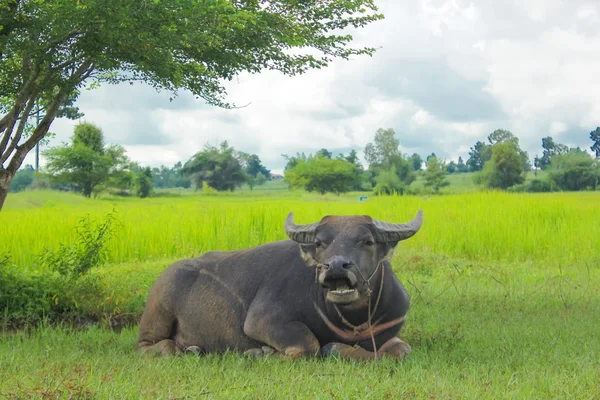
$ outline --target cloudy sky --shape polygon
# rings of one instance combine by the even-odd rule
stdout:
[[[589,132],[600,124],[600,2],[580,0],[474,0],[378,0],[377,4],[387,18],[355,33],[356,45],[382,46],[372,58],[363,55],[351,61],[337,60],[329,68],[294,77],[286,77],[276,72],[242,76],[227,85],[230,101],[240,105],[251,103],[248,107],[236,110],[225,110],[209,106],[185,93],[171,103],[168,93],[159,93],[144,85],[105,86],[82,94],[77,104],[86,115],[84,120],[101,126],[107,142],[123,144],[132,159],[151,166],[171,165],[180,160],[185,161],[207,143],[217,144],[226,139],[238,150],[258,154],[268,168],[280,173],[286,163],[280,154],[310,153],[324,147],[337,154],[355,149],[361,154],[365,144],[371,141],[378,128],[394,128],[404,153],[427,155],[433,152],[447,159],[468,158],[468,148],[497,128],[509,129],[520,138],[521,146],[533,156],[541,152],[541,137],[549,135],[566,144],[590,148]],[[75,121],[55,120],[51,130],[57,134],[54,144],[69,140]],[[33,163],[33,151],[25,162]]]

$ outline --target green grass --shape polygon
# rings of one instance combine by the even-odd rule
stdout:
[[[36,256],[46,247],[53,249],[74,239],[73,227],[87,212],[96,218],[102,218],[115,207],[121,224],[118,230],[118,237],[109,244],[111,263],[152,260],[196,255],[212,249],[236,249],[285,238],[283,222],[289,212],[294,210],[297,222],[306,223],[318,220],[324,215],[333,213],[352,214],[358,213],[389,221],[402,222],[413,218],[419,208],[424,210],[425,222],[419,235],[403,244],[403,248],[411,248],[462,259],[505,261],[553,261],[570,262],[578,260],[595,261],[599,259],[600,211],[598,193],[530,194],[511,194],[490,192],[447,196],[417,197],[370,197],[368,201],[359,204],[357,193],[339,197],[333,196],[281,197],[193,196],[165,198],[75,201],[76,196],[64,194],[65,206],[44,204],[36,209],[8,207],[0,213],[0,254],[10,251],[16,264],[26,266],[35,262]],[[20,194],[15,194],[11,200],[16,203]],[[31,198],[29,193],[25,195],[25,204]]]
[[[293,398],[541,398],[596,398],[600,390],[600,335],[597,328],[600,315],[600,193],[523,194],[481,193],[424,197],[371,198],[360,204],[356,193],[341,197],[308,195],[299,192],[277,195],[237,194],[210,196],[189,195],[173,198],[85,200],[71,194],[38,192],[9,195],[9,206],[0,213],[0,254],[9,251],[18,266],[24,268],[36,261],[34,255],[45,246],[53,247],[73,239],[72,226],[86,212],[101,219],[116,204],[121,227],[109,245],[111,264],[91,273],[106,290],[102,299],[78,299],[81,313],[94,311],[139,316],[149,289],[160,272],[173,260],[212,249],[240,248],[284,238],[283,220],[289,211],[295,211],[297,223],[311,222],[328,213],[365,213],[384,220],[402,221],[413,217],[418,208],[424,209],[425,223],[420,233],[400,246],[393,259],[394,271],[409,292],[413,304],[401,337],[414,348],[407,360],[360,364],[335,360],[284,361],[275,357],[253,360],[231,354],[202,357],[147,359],[134,352],[137,325],[117,332],[102,328],[73,329],[42,326],[0,336],[0,397],[17,398],[70,398]]]

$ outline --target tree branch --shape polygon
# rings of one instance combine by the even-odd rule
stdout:
[[[37,94],[32,94],[26,105],[25,111],[22,115],[16,132],[7,150],[0,154],[0,166],[7,160],[18,144],[22,136],[22,134],[27,124],[28,117],[30,112],[34,105],[36,100]]]
[[[55,119],[60,107],[68,97],[68,93],[90,76],[94,69],[93,63],[89,60],[85,60],[77,69],[73,75],[68,80],[58,94],[54,98],[49,106],[46,114],[34,131],[30,138],[21,145],[17,145],[15,154],[11,159],[7,169],[14,174],[18,169],[26,156],[47,133],[52,122]]]
[[[0,133],[4,131],[8,126],[13,126],[20,113],[24,103],[30,98],[30,93],[34,90],[34,86],[35,82],[39,76],[39,66],[40,65],[36,64],[33,72],[27,81],[26,81],[21,90],[17,95],[12,110],[7,113],[0,121]],[[0,145],[0,153],[5,149]]]

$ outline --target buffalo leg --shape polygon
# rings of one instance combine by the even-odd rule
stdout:
[[[371,360],[375,359],[375,352],[367,350],[359,346],[351,346],[346,344],[333,342],[323,346],[322,351],[323,355],[327,356],[336,355],[343,359],[362,360]],[[396,337],[393,337],[383,344],[377,352],[377,357],[404,358],[411,352],[411,346]]]
[[[307,326],[298,321],[283,322],[279,319],[273,318],[254,318],[250,312],[244,325],[244,331],[248,336],[257,341],[263,343],[279,352],[292,359],[317,355],[319,351],[319,342]],[[253,354],[256,353],[253,349],[247,353]]]
[[[154,353],[160,355],[173,355],[181,353],[182,351],[171,338],[173,337],[173,331],[176,324],[176,319],[162,307],[161,307],[155,297],[149,300],[140,322],[139,335],[137,345],[138,350],[144,353]]]

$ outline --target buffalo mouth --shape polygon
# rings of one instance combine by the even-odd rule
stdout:
[[[343,279],[327,283],[329,287],[327,293],[326,299],[331,302],[341,304],[347,304],[351,303],[355,301],[359,298],[359,294],[357,289],[350,286],[347,280]]]

